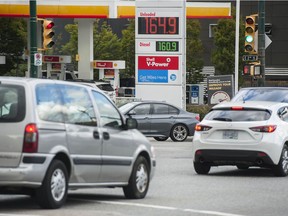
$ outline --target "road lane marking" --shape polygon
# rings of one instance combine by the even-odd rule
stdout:
[[[215,211],[202,210],[190,209],[184,209],[172,207],[166,206],[154,205],[146,204],[132,203],[122,202],[104,201],[97,201],[97,202],[105,204],[120,205],[135,206],[139,207],[150,208],[166,210],[176,211],[191,212],[195,213],[208,215],[223,216],[243,216],[245,215],[234,214],[221,212]]]

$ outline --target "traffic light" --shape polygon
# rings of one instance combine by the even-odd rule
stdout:
[[[260,74],[260,64],[259,62],[255,62],[253,63],[244,65],[243,70],[243,75],[246,76],[259,76]]]
[[[53,32],[54,22],[50,20],[44,19],[43,22],[42,27],[43,25],[43,47],[44,49],[48,49],[52,48],[55,43],[53,40],[53,38],[55,34],[54,30]]]
[[[246,76],[250,76],[251,74],[250,75],[251,69],[251,65],[247,64],[249,65],[244,65],[243,70],[243,75]]]
[[[255,46],[256,38],[255,31],[256,33],[255,22],[255,16],[246,16],[245,23],[245,52],[248,52],[250,54],[257,54],[257,48]]]

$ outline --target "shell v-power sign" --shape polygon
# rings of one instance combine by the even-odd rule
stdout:
[[[152,100],[165,101],[173,104],[179,107],[186,108],[185,98],[186,68],[185,56],[186,18],[185,10],[186,6],[186,1],[172,0],[136,0],[136,87],[136,97],[145,100]]]

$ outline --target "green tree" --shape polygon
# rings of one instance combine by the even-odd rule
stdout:
[[[220,19],[217,24],[214,30],[214,39],[215,49],[212,53],[212,62],[215,66],[215,70],[217,75],[233,74],[235,66],[235,24],[236,26],[235,17],[235,7],[232,11],[233,17],[232,19]],[[239,55],[240,59],[244,54],[244,25],[243,21],[240,21]],[[241,74],[242,67],[243,65],[242,61],[239,61],[240,64],[239,69],[239,74]]]
[[[0,18],[0,42],[1,40],[0,47],[0,55],[5,56],[6,60],[6,64],[0,64],[0,75],[11,75],[24,76],[25,69],[20,65],[25,63],[21,57],[24,53],[24,49],[27,45],[27,23],[24,19],[16,18]]]
[[[93,41],[94,45],[93,50],[95,60],[119,60],[120,58],[121,46],[120,41],[116,34],[113,33],[111,27],[106,23],[108,22],[103,22],[101,26],[99,26],[99,18],[94,22],[93,33]],[[64,55],[72,55],[72,62],[77,69],[77,65],[76,56],[78,53],[78,24],[69,24],[65,26],[65,30],[70,34],[70,38],[69,42],[62,46],[60,53]]]
[[[121,70],[121,77],[127,78],[134,77],[135,75],[135,19],[131,19],[130,18],[129,23],[126,29],[122,30],[122,36],[121,43],[122,57],[125,61],[126,65],[126,69],[122,72]]]
[[[189,19],[187,21],[186,33],[187,31],[186,50],[186,65],[187,77],[186,82],[194,84],[203,81],[203,75],[201,74],[203,67],[204,63],[203,58],[203,47],[202,43],[200,39],[200,32],[201,28],[199,20],[195,20]]]

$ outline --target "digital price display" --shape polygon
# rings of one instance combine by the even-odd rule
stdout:
[[[179,17],[138,17],[138,34],[158,34],[175,35],[179,34]]]
[[[156,41],[156,51],[163,52],[178,52],[179,50],[179,42],[177,41]]]

